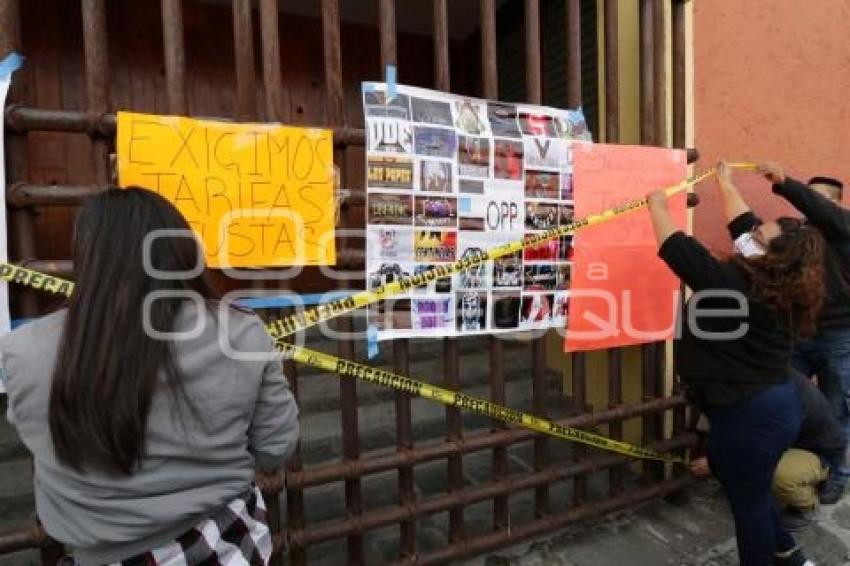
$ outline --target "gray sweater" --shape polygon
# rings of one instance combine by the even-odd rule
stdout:
[[[172,398],[165,387],[155,392],[149,416],[145,454],[140,468],[129,477],[90,470],[79,473],[56,461],[48,424],[48,408],[52,377],[65,310],[31,322],[0,339],[0,355],[8,397],[8,417],[34,458],[34,488],[38,515],[49,535],[70,547],[83,566],[115,562],[166,544],[244,492],[252,482],[256,466],[265,469],[279,468],[294,449],[299,435],[297,408],[279,360],[235,359],[222,350],[272,353],[272,343],[259,317],[229,308],[225,322],[216,308],[211,308],[199,336],[174,343],[176,358],[184,379],[184,386],[203,423],[183,407],[181,418],[174,409]],[[191,329],[197,320],[197,308],[189,302],[178,317],[176,329]]]

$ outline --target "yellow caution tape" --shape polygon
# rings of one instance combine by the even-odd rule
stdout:
[[[324,370],[397,390],[446,405],[468,410],[547,435],[638,458],[680,463],[686,462],[682,457],[662,453],[581,430],[562,426],[550,420],[541,418],[478,398],[320,352],[285,343],[284,337],[433,280],[462,271],[486,261],[514,254],[528,247],[558,237],[575,233],[580,228],[597,225],[619,216],[646,207],[646,199],[642,198],[584,218],[537,235],[498,246],[475,256],[434,268],[411,277],[404,277],[394,282],[321,305],[273,322],[266,326],[269,333],[275,340],[275,347],[290,359]],[[44,291],[70,296],[74,287],[73,282],[19,266],[0,262],[0,278]],[[717,174],[715,167],[664,190],[668,198]],[[748,163],[734,163],[731,168],[755,170],[756,165]]]
[[[16,265],[0,262],[0,278],[12,282],[21,284],[35,289],[61,295],[70,296],[74,288],[74,283],[69,281]]]
[[[274,339],[282,338],[408,290],[471,268],[487,261],[511,255],[549,240],[574,233],[581,228],[601,224],[621,215],[644,208],[646,204],[646,198],[641,198],[598,213],[520,240],[513,241],[447,264],[440,265],[414,275],[402,277],[392,282],[345,297],[333,300],[274,321],[268,325],[269,332]],[[716,166],[702,173],[664,189],[668,198],[716,175]],[[730,167],[740,169],[755,170],[757,165],[749,163],[732,163]]]
[[[561,439],[579,443],[600,449],[638,458],[679,463],[686,462],[683,458],[615,440],[593,433],[560,425],[554,421],[542,418],[460,392],[449,390],[417,380],[326,354],[277,341],[276,347],[287,357],[304,364],[385,387],[389,387],[413,396],[431,400],[441,404],[475,412],[496,420],[515,424],[521,427]]]
[[[685,462],[682,458],[614,440],[592,433],[560,425],[548,419],[544,419],[472,396],[438,387],[427,383],[316,351],[289,344],[279,339],[275,343],[275,347],[287,357],[301,363],[341,375],[354,378],[454,407],[472,411],[503,422],[512,423],[551,436],[634,457],[671,462]],[[70,295],[74,287],[73,282],[41,273],[30,269],[0,262],[0,278],[48,292],[66,295]]]

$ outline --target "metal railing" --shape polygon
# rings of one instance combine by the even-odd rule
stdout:
[[[304,467],[299,452],[290,461],[285,481],[266,492],[277,551],[286,548],[292,564],[306,564],[310,546],[336,539],[346,539],[349,564],[364,563],[364,532],[398,524],[400,542],[396,561],[428,565],[481,552],[558,529],[564,525],[682,489],[688,479],[679,466],[667,478],[659,464],[645,463],[641,486],[624,491],[625,458],[576,447],[567,460],[553,461],[550,439],[494,421],[490,429],[465,431],[459,408],[445,408],[445,439],[414,443],[410,396],[394,393],[396,452],[362,456],[359,435],[357,382],[341,376],[340,391],[341,461]],[[111,178],[109,154],[114,143],[115,117],[109,94],[109,63],[106,0],[81,0],[85,62],[86,111],[36,109],[21,88],[13,91],[6,111],[7,199],[13,260],[38,270],[64,274],[71,272],[71,262],[60,258],[38,258],[33,207],[69,207],[106,188]],[[695,439],[684,431],[685,400],[680,396],[665,397],[661,344],[642,347],[642,401],[634,405],[623,405],[623,357],[620,348],[608,351],[608,406],[595,412],[587,404],[588,359],[583,353],[572,354],[573,400],[580,413],[557,421],[565,425],[590,428],[606,423],[613,438],[622,438],[625,419],[641,418],[644,444],[660,450],[685,450]],[[674,147],[685,147],[685,10],[682,0],[640,0],[640,130],[643,144],[661,145],[666,131],[664,6],[672,3],[672,125]],[[236,103],[231,119],[257,120],[255,82],[262,81],[265,118],[282,121],[285,117],[277,0],[259,0],[256,11],[251,0],[232,0]],[[320,0],[324,70],[325,126],[334,128],[334,155],[345,188],[358,186],[363,180],[347,178],[347,152],[364,144],[364,131],[345,122],[339,0]],[[27,172],[28,135],[41,131],[87,134],[91,138],[97,165],[89,185],[47,185],[29,182]],[[176,115],[189,112],[182,0],[161,0],[162,34],[168,110]],[[604,0],[605,142],[619,141],[619,97],[617,0]],[[540,35],[540,0],[524,1],[527,103],[541,103],[543,70]],[[498,99],[495,0],[480,0],[481,97]],[[581,105],[580,0],[563,0],[566,6],[567,106]],[[433,0],[433,52],[435,89],[451,90],[447,0]],[[316,524],[306,521],[304,490],[335,482],[344,482],[345,514]],[[0,536],[0,555],[31,547],[42,549],[43,564],[54,564],[62,550],[36,525],[22,531]],[[364,512],[362,479],[367,476],[396,469],[398,477],[397,503]],[[545,338],[532,339],[529,360],[534,414],[548,414]],[[377,0],[381,67],[397,63],[396,1]],[[430,514],[448,512],[448,543],[425,554],[417,546],[417,521]],[[0,53],[21,48],[20,0],[0,0]],[[447,491],[439,495],[418,496],[414,481],[415,466],[444,459],[446,463]],[[489,392],[493,402],[506,403],[503,341],[493,337],[489,342]],[[443,387],[461,389],[459,338],[443,339]],[[491,450],[490,480],[469,487],[464,480],[464,455]],[[493,501],[492,528],[484,534],[467,533],[464,509],[482,501]],[[534,490],[534,520],[510,525],[509,496],[524,490]],[[348,188],[342,200],[339,228],[357,227],[365,193]],[[508,447],[533,441],[533,469],[519,473],[509,471]],[[395,340],[392,345],[392,364],[396,373],[407,374],[411,362],[409,340]],[[588,475],[608,469],[608,496],[602,501],[589,502]],[[363,248],[340,242],[339,265],[348,268],[363,267]],[[21,316],[38,315],[36,296],[30,291],[15,289]],[[553,501],[550,485],[573,481],[572,501]],[[259,17],[261,77],[257,77],[254,30],[253,18]],[[354,359],[354,341],[338,340],[338,356]],[[297,395],[299,378],[296,366],[288,361],[284,369]],[[666,412],[673,412],[673,426],[666,436],[662,420]],[[281,517],[279,494],[286,487],[286,518]],[[336,320],[339,330],[351,331],[350,318]]]

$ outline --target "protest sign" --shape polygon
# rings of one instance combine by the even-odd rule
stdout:
[[[155,191],[171,201],[185,217],[203,244],[208,266],[241,268],[298,265],[333,265],[335,261],[334,228],[335,224],[334,171],[332,156],[332,131],[322,129],[289,127],[272,124],[248,124],[219,122],[181,117],[119,112],[117,140],[119,184],[123,187],[138,185]],[[387,174],[389,183],[400,183],[403,166],[399,164]]]
[[[657,244],[648,210],[643,209],[610,220],[603,224],[583,228],[575,242],[568,328],[565,343],[566,351],[593,350],[670,339],[673,335],[678,303],[679,280],[657,256]],[[575,212],[578,217],[606,210],[623,202],[643,197],[650,191],[678,183],[686,176],[686,151],[651,147],[590,144],[574,148],[573,171],[576,189]],[[670,198],[670,209],[680,226],[685,226],[685,194],[681,193]]]

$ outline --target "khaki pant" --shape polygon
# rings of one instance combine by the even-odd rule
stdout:
[[[773,491],[781,506],[805,510],[816,509],[818,502],[817,485],[827,479],[829,472],[816,454],[801,449],[790,448],[783,455],[778,464],[774,475],[773,486]]]

